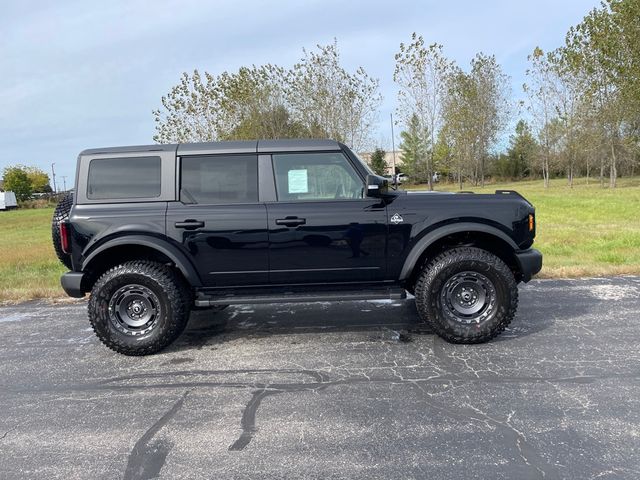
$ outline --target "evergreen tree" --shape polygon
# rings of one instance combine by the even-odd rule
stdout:
[[[371,167],[374,172],[378,175],[385,175],[388,167],[385,159],[386,153],[382,148],[376,148],[371,156]]]
[[[414,114],[411,116],[407,126],[407,130],[401,132],[401,137],[402,141],[400,147],[401,153],[400,157],[403,163],[402,171],[407,174],[413,183],[425,182],[429,180],[428,175],[427,161],[426,133],[424,128],[420,123],[418,116]]]

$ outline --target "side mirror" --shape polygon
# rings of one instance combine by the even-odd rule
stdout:
[[[367,175],[366,182],[367,184],[366,189],[366,193],[367,197],[380,197],[386,195],[388,192],[388,181],[386,178],[376,175]]]

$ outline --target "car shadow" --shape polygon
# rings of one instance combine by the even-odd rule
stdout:
[[[412,335],[433,335],[433,331],[420,322],[413,297],[405,300],[389,300],[337,302],[299,303],[264,305],[245,305],[231,306],[220,312],[205,310],[192,312],[187,328],[178,341],[168,350],[200,349],[207,345],[212,345],[234,338],[244,338],[302,333],[353,332],[370,331],[373,338],[386,338],[409,341]],[[523,302],[518,313],[508,328],[494,342],[512,341],[546,330],[554,325],[557,318],[545,309],[535,297]]]

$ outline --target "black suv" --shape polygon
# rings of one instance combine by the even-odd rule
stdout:
[[[402,191],[390,189],[385,178],[377,176],[344,145],[331,140],[262,140],[94,149],[83,151],[78,158],[75,194],[61,202],[54,216],[53,237],[60,259],[72,270],[62,276],[62,286],[69,296],[81,297],[90,292],[89,319],[97,335],[107,346],[123,354],[142,355],[157,352],[175,340],[185,328],[191,308],[219,309],[225,305],[276,302],[405,298],[407,290],[415,296],[419,315],[438,335],[453,343],[477,343],[489,340],[505,329],[516,312],[518,297],[517,282],[526,282],[542,268],[542,254],[531,248],[535,234],[534,207],[513,190],[486,195]]]

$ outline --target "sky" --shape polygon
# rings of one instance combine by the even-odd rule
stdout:
[[[65,1],[2,0],[0,22],[0,171],[10,164],[36,165],[49,173],[54,162],[58,186],[72,187],[77,153],[86,148],[153,143],[154,123],[152,111],[160,106],[160,100],[179,80],[181,73],[195,69],[216,74],[246,65],[271,63],[289,67],[302,57],[302,50],[337,40],[344,66],[351,71],[360,66],[379,81],[383,98],[375,140],[384,148],[391,149],[390,113],[395,110],[397,89],[393,82],[394,56],[401,42],[409,43],[412,31],[424,36],[426,44],[442,43],[446,56],[466,68],[477,51],[494,54],[511,81],[514,100],[521,97],[528,56],[536,45],[547,51],[561,45],[569,26],[576,25],[598,0],[516,0],[332,1],[256,1],[157,0]]]

